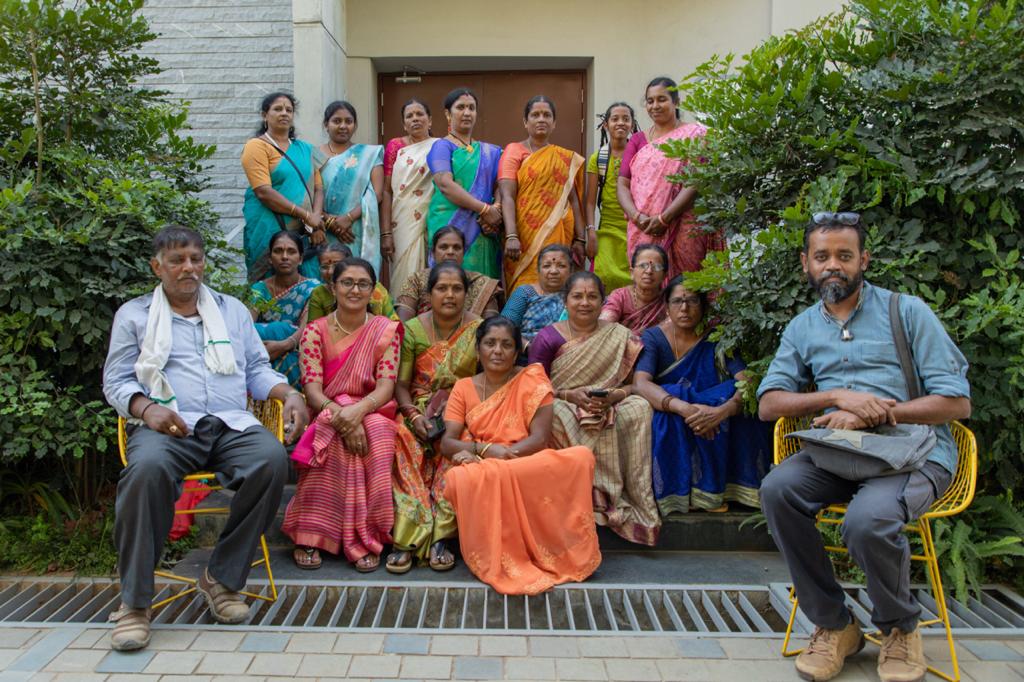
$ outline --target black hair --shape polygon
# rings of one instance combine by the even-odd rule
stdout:
[[[682,285],[685,289],[684,276],[682,273],[672,278],[668,283],[662,293],[663,302],[667,305],[673,290]],[[701,306],[702,314],[707,312],[709,303],[707,293],[702,291],[694,292],[699,297]],[[692,291],[688,289],[686,291]]]
[[[291,240],[296,247],[301,257],[304,251],[304,246],[300,237],[288,230],[280,230],[273,234],[269,242],[268,251],[272,251],[276,243],[281,239],[286,238]]]
[[[584,280],[594,282],[597,286],[603,302],[606,296],[604,284],[601,279],[595,274],[586,270],[582,270],[573,273],[569,276],[563,289],[562,296],[563,300],[567,299],[570,292],[577,283]]]
[[[466,87],[461,87],[455,89],[448,93],[444,100],[443,105],[444,109],[450,112],[453,105],[460,97],[467,95],[471,97],[479,108],[479,101],[477,95],[470,89]]]
[[[201,250],[205,250],[204,238],[195,230],[179,224],[168,224],[159,230],[152,238],[152,255],[157,258],[164,250],[189,246],[197,247]]]
[[[682,115],[678,107],[680,100],[677,83],[671,78],[664,76],[660,76],[651,80],[647,85],[645,89],[645,98],[647,92],[651,87],[662,86],[667,89],[672,102],[676,105],[675,116],[678,120]]]
[[[376,274],[371,263],[359,257],[348,257],[336,264],[332,273],[332,283],[337,283],[337,281],[345,270],[350,267],[358,267],[364,269],[369,275],[372,283],[375,288],[377,281]]]
[[[353,121],[358,126],[358,118],[356,110],[352,104],[344,100],[336,100],[327,105],[324,112],[323,124],[326,125],[334,114],[341,109],[345,109],[352,115]]]
[[[401,108],[401,118],[404,122],[404,117],[406,109],[413,104],[418,104],[422,106],[428,116],[431,116],[430,106],[424,101],[414,96],[404,103]]]
[[[862,253],[865,248],[866,237],[867,235],[862,220],[858,219],[856,223],[852,224],[847,224],[836,221],[828,221],[820,223],[816,222],[812,218],[805,227],[803,238],[803,250],[806,254],[809,250],[809,243],[810,235],[816,231],[821,231],[825,232],[842,230],[847,229],[855,230],[857,234],[859,251]]]
[[[528,118],[530,112],[535,104],[543,102],[548,104],[551,109],[553,120],[557,116],[555,104],[550,98],[542,94],[541,95],[537,95],[528,100],[524,108],[524,120]]]
[[[466,247],[466,238],[462,231],[456,225],[446,225],[438,230],[433,236],[431,240],[431,252],[435,251],[440,240],[445,236],[451,234],[455,234],[460,238],[464,251]]]
[[[269,113],[271,107],[276,100],[283,97],[289,100],[293,108],[293,113],[297,108],[297,102],[295,98],[292,94],[281,91],[273,92],[267,95],[261,100],[260,110],[263,115]],[[265,119],[264,118],[253,137],[258,137],[264,134],[269,130]],[[294,124],[289,128],[288,135],[289,139],[296,139]]]
[[[322,249],[318,255],[318,257],[328,253],[338,253],[342,254],[343,258],[351,258],[353,254],[351,250],[347,245],[340,242],[328,242]]]
[[[639,131],[639,126],[635,112],[632,106],[625,102],[621,101],[617,101],[608,106],[604,114],[598,116],[600,122],[598,126],[600,133],[600,141],[599,148],[608,144],[609,136],[606,126],[607,122],[615,108],[624,107],[629,110],[632,121],[632,127],[630,135]]]
[[[453,261],[441,261],[433,266],[430,270],[427,283],[427,291],[432,292],[442,273],[447,272],[457,272],[459,275],[465,290],[468,291],[470,284],[468,276],[463,268],[458,264]]]
[[[637,246],[632,255],[630,261],[630,267],[636,267],[637,258],[639,254],[645,251],[654,251],[658,253],[662,260],[662,264],[667,271],[670,264],[668,256],[664,248],[657,244],[651,243],[644,243]]]
[[[487,334],[494,328],[505,328],[509,330],[514,342],[517,355],[521,354],[523,349],[523,343],[520,329],[509,319],[501,315],[494,315],[484,320],[478,327],[476,331],[476,344],[478,348]]]
[[[562,244],[556,243],[548,245],[541,249],[537,257],[537,266],[540,267],[540,263],[547,254],[555,252],[560,253],[566,257],[568,263],[572,266],[572,253],[570,249]]]

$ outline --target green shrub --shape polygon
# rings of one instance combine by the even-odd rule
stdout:
[[[100,375],[114,312],[125,300],[155,286],[148,263],[149,239],[160,226],[175,221],[204,231],[214,249],[225,246],[214,237],[215,214],[193,194],[203,187],[201,171],[213,148],[197,144],[183,132],[187,113],[159,92],[136,84],[159,70],[156,61],[140,54],[139,47],[155,37],[139,13],[143,0],[85,0],[81,2],[0,0],[0,160],[0,378],[0,462],[62,489],[72,482],[77,506],[89,506],[101,482],[118,467],[113,438],[113,413],[102,400]]]
[[[738,61],[731,56],[713,58],[682,80],[683,105],[710,128],[706,140],[674,143],[665,148],[672,154],[706,159],[688,166],[680,180],[699,190],[696,211],[711,228],[723,230],[731,239],[730,252],[712,255],[688,281],[694,288],[722,291],[716,302],[722,323],[713,333],[725,352],[739,351],[749,362],[753,378],[746,387],[750,397],[774,353],[784,325],[814,298],[800,270],[801,229],[814,211],[856,210],[868,224],[872,262],[866,277],[878,285],[919,295],[932,306],[969,360],[973,410],[970,425],[980,440],[980,488],[995,494],[1024,491],[1024,305],[1021,218],[1024,207],[1024,39],[1024,5],[1015,2],[940,0],[863,0],[798,31],[769,39]],[[953,528],[962,541],[972,534]]]

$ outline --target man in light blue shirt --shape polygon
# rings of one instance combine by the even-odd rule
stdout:
[[[154,572],[173,521],[175,500],[181,495],[183,476],[201,470],[214,471],[223,487],[234,491],[228,522],[197,584],[217,622],[240,623],[250,612],[238,592],[244,587],[259,538],[275,517],[288,470],[287,452],[247,409],[247,394],[258,400],[274,398],[284,401],[285,431],[292,443],[308,422],[305,401],[269,363],[269,358],[245,306],[237,299],[209,290],[202,283],[205,260],[203,240],[197,232],[180,226],[168,226],[155,235],[151,265],[161,284],[155,292],[126,302],[115,315],[102,386],[108,402],[128,421],[127,464],[119,479],[115,509],[115,543],[118,549],[122,607],[112,618],[117,622],[111,640],[114,650],[145,648],[150,638],[150,605],[154,592]]]
[[[817,512],[829,504],[848,503],[842,533],[850,555],[865,572],[867,592],[873,606],[872,620],[884,635],[877,669],[883,682],[909,682],[924,679],[926,668],[918,623],[920,609],[909,588],[910,548],[902,527],[925,512],[949,484],[956,466],[956,448],[947,423],[971,415],[967,362],[926,303],[908,294],[899,298],[899,310],[923,393],[911,401],[894,343],[888,311],[891,292],[863,281],[870,257],[864,246],[864,229],[857,213],[818,213],[804,231],[803,270],[822,300],[801,313],[787,325],[775,357],[758,389],[760,417],[765,420],[824,413],[814,419],[815,426],[856,430],[896,423],[936,425],[937,442],[921,470],[852,482],[815,466],[806,452],[798,452],[771,471],[762,482],[761,501],[773,537],[788,565],[802,610],[817,628],[795,664],[803,679],[828,680],[841,672],[845,658],[864,647],[862,633],[844,603],[844,593],[837,583],[815,522]]]

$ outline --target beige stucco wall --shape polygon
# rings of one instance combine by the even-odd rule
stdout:
[[[682,76],[713,54],[745,53],[766,37],[804,24],[825,13],[839,9],[840,0],[633,0],[629,3],[600,0],[517,0],[513,3],[489,1],[459,5],[435,0],[347,0],[345,53],[343,94],[360,110],[360,140],[376,140],[376,59],[412,64],[444,58],[445,63],[461,70],[476,70],[475,57],[505,58],[511,63],[522,56],[551,57],[551,68],[561,68],[564,60],[584,58],[588,65],[588,113],[593,114],[615,100],[624,99],[639,108],[645,83],[656,75]],[[296,33],[296,54],[302,41]]]
[[[319,141],[324,137],[321,128],[322,113],[327,103],[336,99],[344,92],[346,76],[346,36],[347,0],[292,0],[294,75],[294,91],[299,101],[296,125],[299,135],[308,140]]]

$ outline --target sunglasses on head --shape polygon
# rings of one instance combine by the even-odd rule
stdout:
[[[861,217],[859,213],[853,212],[817,212],[812,215],[812,220],[815,225],[830,225],[838,224],[846,226],[854,226],[860,223]]]

